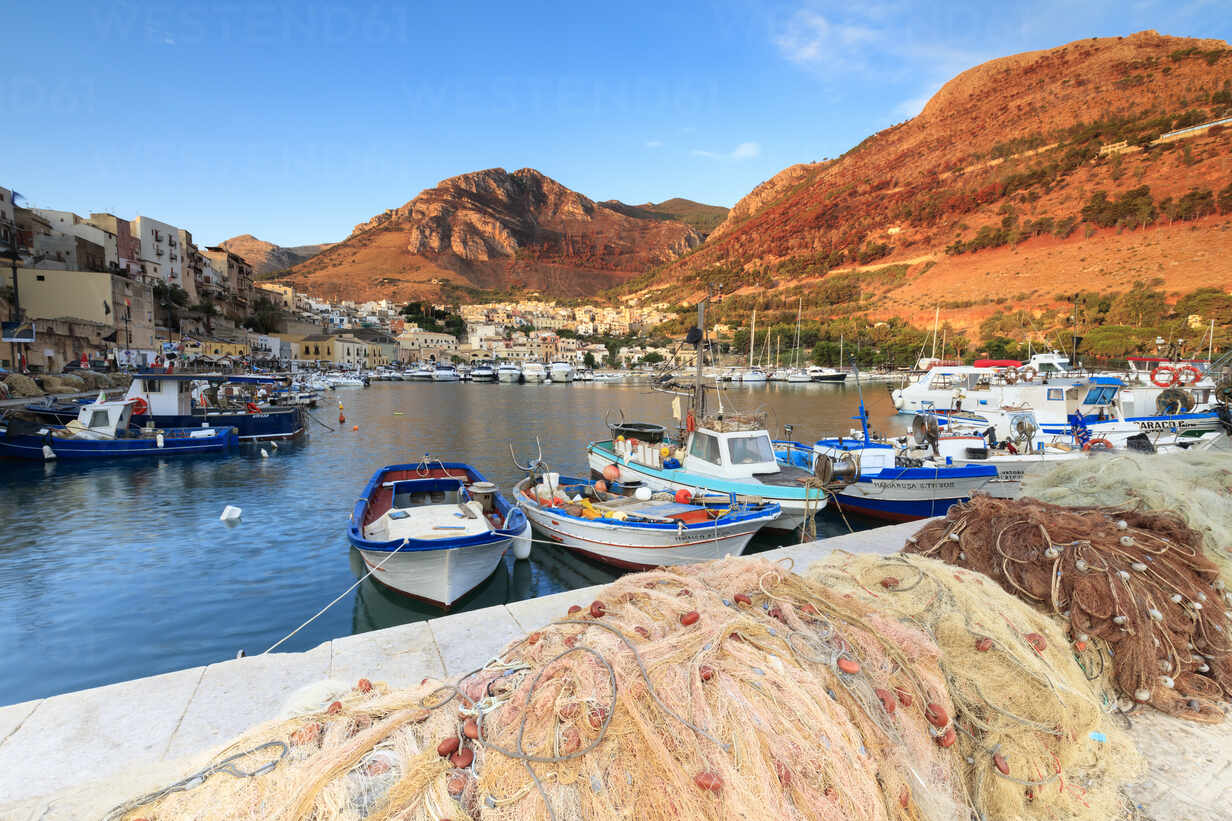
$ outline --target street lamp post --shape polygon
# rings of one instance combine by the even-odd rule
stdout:
[[[9,259],[11,266],[12,296],[12,302],[10,310],[10,318],[15,324],[20,322],[21,314],[19,297],[18,270],[18,264],[21,258],[16,247],[11,245],[9,249],[4,255]],[[19,370],[18,349],[18,342],[10,342],[12,362],[15,371]]]

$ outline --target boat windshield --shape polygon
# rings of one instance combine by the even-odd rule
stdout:
[[[694,432],[690,448],[690,455],[709,463],[718,465],[721,461],[718,442],[715,436],[699,432]]]
[[[728,438],[728,445],[729,454],[732,464],[738,465],[756,464],[775,461],[775,459],[768,435],[763,433],[755,435]]]

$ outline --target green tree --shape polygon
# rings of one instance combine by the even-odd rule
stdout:
[[[653,351],[646,353],[641,362],[648,364],[657,364],[664,361],[663,355]]]
[[[593,369],[597,366],[597,362],[593,353],[589,351],[584,353],[583,359],[583,363],[586,368]]]

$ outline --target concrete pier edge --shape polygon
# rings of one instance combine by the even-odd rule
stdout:
[[[305,652],[281,653],[238,659],[0,707],[0,818],[16,821],[102,817],[110,808],[175,780],[207,762],[217,749],[253,725],[276,717],[290,695],[303,686],[329,679],[352,685],[362,676],[398,688],[415,685],[424,677],[455,677],[481,666],[514,639],[559,617],[573,604],[585,605],[602,594],[600,585],[335,639]],[[1212,726],[1189,725],[1156,713],[1136,720],[1135,739],[1148,757],[1168,761],[1161,771],[1154,769],[1130,792],[1149,817],[1174,818],[1179,807],[1192,819],[1229,819],[1232,815],[1219,808],[1232,806],[1232,730],[1228,723]],[[790,559],[799,571],[836,550],[887,555],[897,552],[922,523],[915,521],[758,553],[759,558]]]

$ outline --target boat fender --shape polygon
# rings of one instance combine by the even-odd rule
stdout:
[[[1170,387],[1177,382],[1178,376],[1176,369],[1169,365],[1160,365],[1152,370],[1150,376],[1151,382],[1158,387],[1165,388]]]
[[[515,560],[528,560],[532,550],[531,526],[529,520],[526,520],[521,531],[513,537],[512,543]],[[519,508],[515,507],[510,509],[504,521],[502,529],[509,530],[514,523],[515,513]]]
[[[617,482],[620,477],[620,470],[618,466],[614,464],[609,464],[602,469],[603,477],[608,482]]]
[[[44,460],[53,460],[57,458],[57,455],[49,445],[45,444],[42,447],[42,452]]]
[[[165,443],[164,433],[160,432],[156,434],[156,446],[160,449],[164,447]]]

